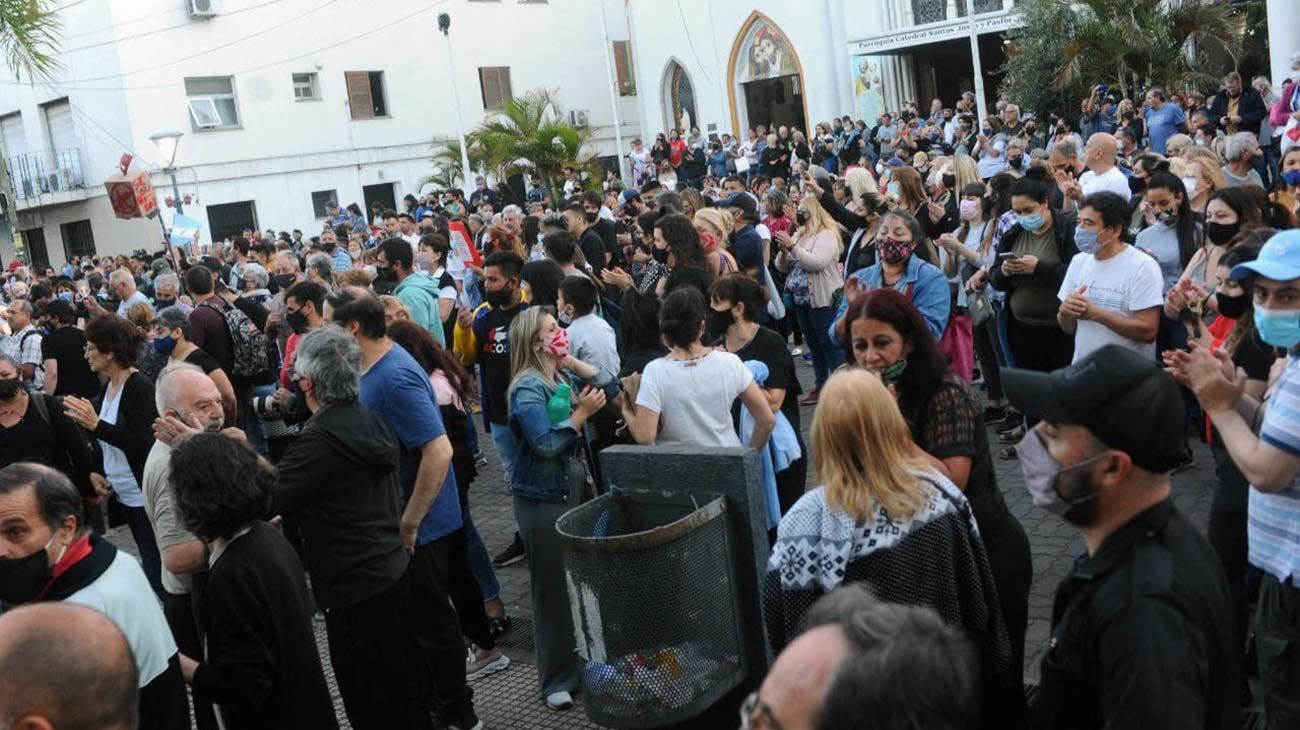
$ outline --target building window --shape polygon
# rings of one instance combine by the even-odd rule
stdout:
[[[619,92],[620,96],[636,96],[636,86],[630,45],[630,41],[613,41],[613,52]]]
[[[220,77],[186,78],[184,82],[193,129],[197,131],[212,129],[235,128],[240,126],[239,117],[233,85],[233,76]]]
[[[254,201],[240,201],[236,202],[214,205],[209,203],[206,207],[210,237],[212,241],[219,241],[238,238],[244,230],[259,230]]]
[[[312,204],[314,217],[319,218],[324,218],[327,214],[326,208],[327,204],[337,200],[337,195],[336,190],[325,190],[311,193]]]
[[[96,252],[91,224],[90,220],[81,220],[63,224],[60,226],[66,260],[70,260],[74,256],[94,256]]]
[[[483,104],[486,111],[498,111],[504,109],[506,104],[512,97],[510,67],[479,67],[479,73]]]
[[[44,232],[43,228],[34,228],[21,231],[21,239],[30,261],[35,268],[42,269],[49,265],[49,259]]]
[[[344,73],[352,119],[357,120],[380,118],[388,116],[384,92],[382,71],[350,71]]]
[[[297,101],[320,100],[318,89],[318,75],[315,73],[293,73],[292,78],[294,99]]]
[[[946,20],[947,0],[911,0],[913,15],[913,25],[921,25]]]

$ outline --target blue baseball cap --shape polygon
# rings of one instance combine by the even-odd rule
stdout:
[[[1258,256],[1255,260],[1236,265],[1231,272],[1232,279],[1242,279],[1257,275],[1275,281],[1288,281],[1300,279],[1300,229],[1290,229],[1274,234],[1261,248]]]

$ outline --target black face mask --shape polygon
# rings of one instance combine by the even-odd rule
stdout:
[[[508,287],[504,287],[496,290],[484,290],[484,299],[494,308],[498,309],[506,307],[511,304],[512,298],[512,292]]]
[[[1147,183],[1146,178],[1140,178],[1136,176],[1130,176],[1128,179],[1128,183],[1131,193],[1135,195],[1140,194],[1146,189]]]
[[[798,209],[796,215],[796,222],[798,226],[805,226],[808,220],[808,215],[806,211],[802,209]]]
[[[393,283],[397,281],[397,277],[391,266],[386,266],[382,267],[376,267],[376,275],[375,282]]]
[[[286,312],[285,320],[293,333],[301,335],[307,331],[309,327],[306,315],[300,310],[292,312]]]
[[[599,212],[585,212],[585,219],[588,224],[592,224],[596,223],[599,217]]]
[[[22,389],[22,382],[20,378],[0,379],[0,400],[12,400]]]
[[[653,259],[658,263],[666,265],[669,255],[669,250],[666,248],[661,249],[656,247],[652,247],[650,252]]]
[[[1238,232],[1240,228],[1240,222],[1229,224],[1225,224],[1212,221],[1206,223],[1205,231],[1207,239],[1214,245],[1227,245]]]
[[[20,558],[0,558],[0,600],[9,605],[19,605],[32,602],[45,588],[52,578],[52,571],[46,551],[43,547],[31,555]]]
[[[710,342],[724,336],[728,328],[735,323],[735,318],[730,309],[722,310],[715,310],[710,308],[707,323],[707,328]]]
[[[955,188],[956,182],[956,176],[951,174],[945,174],[941,176],[942,183],[945,189],[951,191]]]
[[[278,274],[272,277],[272,280],[276,287],[281,290],[286,290],[293,286],[296,282],[296,274]]]
[[[1008,164],[1014,169],[1020,169],[1023,165],[1024,160],[1023,156],[1020,157],[1008,158]]]
[[[1229,296],[1222,294],[1217,294],[1216,298],[1218,305],[1218,310],[1221,315],[1233,319],[1240,319],[1245,313],[1249,304],[1250,299],[1250,295],[1246,294],[1235,296]]]
[[[156,311],[161,311],[166,308],[172,306],[177,302],[173,299],[155,298],[155,307]]]

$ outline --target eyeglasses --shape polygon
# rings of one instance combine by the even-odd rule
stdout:
[[[754,724],[753,719],[756,713],[760,716],[763,725],[771,730],[783,730],[782,726],[776,718],[770,705],[763,701],[756,691],[746,697],[740,708],[740,730],[756,730],[759,726]]]

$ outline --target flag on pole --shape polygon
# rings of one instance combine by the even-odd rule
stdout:
[[[199,240],[201,225],[199,221],[182,214],[177,214],[173,216],[169,239],[172,245],[184,247],[194,246]]]

